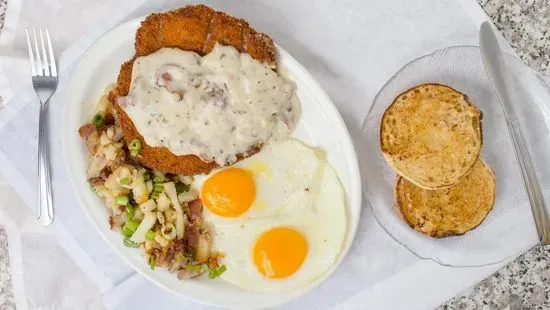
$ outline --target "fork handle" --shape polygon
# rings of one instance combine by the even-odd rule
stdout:
[[[550,224],[548,212],[546,209],[545,204],[532,162],[528,152],[527,147],[520,129],[519,123],[515,120],[509,120],[507,123],[513,146],[515,155],[520,168],[521,174],[525,187],[531,207],[540,240],[542,245],[546,245],[550,244]]]
[[[52,224],[54,217],[51,186],[49,159],[48,138],[47,125],[47,107],[48,101],[40,104],[39,121],[38,153],[38,168],[39,190],[39,206],[38,219],[42,222],[44,226],[48,226]]]

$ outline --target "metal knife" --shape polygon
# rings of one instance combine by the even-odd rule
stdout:
[[[504,60],[495,34],[489,22],[485,22],[481,25],[479,36],[481,53],[486,71],[496,93],[504,113],[509,133],[511,138],[516,159],[520,168],[521,174],[531,207],[540,240],[542,245],[546,245],[550,244],[550,225],[549,216],[545,204],[528,149],[521,131],[519,121],[514,109],[508,86],[508,76]]]

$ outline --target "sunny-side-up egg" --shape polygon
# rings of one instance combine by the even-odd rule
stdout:
[[[261,152],[230,167],[216,170],[206,176],[196,178],[195,186],[200,192],[204,207],[204,219],[211,227],[213,234],[212,249],[225,255],[221,261],[228,268],[220,277],[231,283],[252,291],[283,291],[308,285],[324,275],[334,265],[340,254],[346,235],[347,223],[344,190],[334,169],[324,159],[322,153],[303,144],[296,140],[288,139],[281,142],[264,147]]]

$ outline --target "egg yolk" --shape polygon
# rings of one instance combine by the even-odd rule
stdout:
[[[250,173],[245,170],[237,168],[229,168],[218,172],[205,181],[202,188],[202,201],[206,208],[215,214],[225,217],[236,217],[242,214],[248,210],[254,202],[256,194],[256,189],[253,177]]]
[[[264,276],[268,278],[284,278],[289,276],[296,272],[304,262],[308,252],[308,244],[306,239],[301,232],[291,228],[279,227],[268,230],[261,235],[256,241],[253,252],[253,260],[259,272]]]

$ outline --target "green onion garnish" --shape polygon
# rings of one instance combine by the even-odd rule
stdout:
[[[183,192],[187,192],[189,191],[191,186],[189,184],[181,183],[177,183],[176,186],[176,190],[178,194]]]
[[[149,230],[146,234],[145,238],[147,239],[145,240],[154,240],[155,236],[155,233],[153,231]]]
[[[200,272],[202,268],[202,265],[188,265],[183,268],[186,270],[191,271]]]
[[[165,178],[162,176],[155,176],[153,180],[156,183],[161,183],[165,181]]]
[[[155,266],[155,256],[151,255],[149,259],[149,263],[151,270],[154,270]]]
[[[178,262],[180,262],[184,260],[185,258],[184,254],[182,252],[178,252],[175,257],[175,260]]]
[[[135,138],[137,139],[134,139],[129,143],[128,148],[130,152],[131,156],[136,157],[138,154],[141,147],[141,143],[139,139]]]
[[[137,227],[139,226],[139,222],[135,221],[136,220],[130,219],[128,218],[125,223],[123,227],[123,229],[127,229],[131,231],[132,233],[136,231]]]
[[[133,235],[133,231],[132,231],[127,228],[123,227],[122,232],[122,234],[126,237],[131,237]]]
[[[102,128],[104,125],[104,118],[101,114],[97,113],[93,118],[92,122],[95,127],[98,128]]]
[[[227,269],[225,265],[222,265],[217,268],[213,269],[209,269],[209,278],[213,279],[218,277],[224,273]]]
[[[151,176],[150,174],[146,172],[145,174],[144,172],[143,178],[144,176],[144,181],[146,181],[150,180]]]
[[[131,204],[127,204],[126,207],[126,212],[127,218],[133,219],[135,212],[135,207]]]
[[[128,204],[129,200],[128,196],[122,195],[118,196],[115,199],[116,204],[125,206],[126,205]]]
[[[127,237],[126,237],[123,242],[125,246],[135,248],[139,247],[139,244],[136,243],[132,241]]]
[[[154,192],[159,192],[159,193],[163,192],[164,188],[164,185],[161,183],[155,183],[154,186]]]
[[[129,179],[126,177],[124,178],[123,178],[119,180],[119,184],[123,185],[127,185],[129,183]]]
[[[157,200],[159,198],[160,194],[160,192],[156,192],[156,191],[151,194],[151,199]]]

